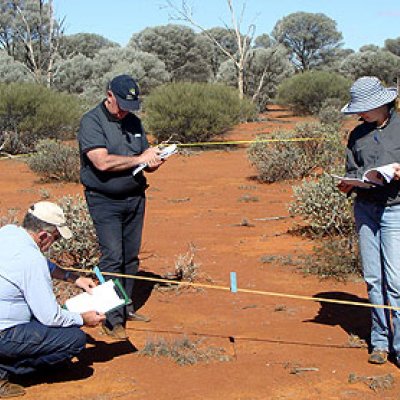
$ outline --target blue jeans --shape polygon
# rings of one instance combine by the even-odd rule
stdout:
[[[364,276],[367,286],[369,300],[372,304],[385,305],[390,305],[394,307],[400,307],[400,205],[386,206],[356,200],[354,208],[356,227],[359,237],[359,244]],[[371,344],[373,349],[389,351],[394,353],[396,357],[400,359],[400,311],[377,308],[372,308]]]
[[[81,352],[84,348],[86,343],[86,334],[78,327],[49,327],[42,324],[36,320],[32,320],[30,323],[22,324],[4,330],[0,332],[0,379],[5,379],[11,374],[18,375],[30,373],[42,368],[47,368],[66,360],[70,359]]]
[[[95,227],[101,254],[99,265],[101,271],[134,275],[138,272],[139,264],[139,253],[141,245],[142,233],[145,210],[145,193],[134,196],[119,198],[112,198],[103,194],[87,190],[85,194],[88,207],[91,216]],[[107,326],[112,327],[118,324],[124,324],[126,320],[126,314],[124,308],[120,308],[107,314]],[[134,280],[130,278],[121,280],[127,294],[131,299],[133,294]],[[105,279],[112,279],[114,276],[105,276]]]

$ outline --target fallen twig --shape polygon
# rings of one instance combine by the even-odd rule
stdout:
[[[291,218],[290,216],[275,216],[273,217],[256,218],[252,219],[254,220],[261,221],[266,221],[277,220]]]
[[[319,370],[319,368],[313,367],[294,367],[290,370],[290,374],[298,374],[304,372],[318,372]]]

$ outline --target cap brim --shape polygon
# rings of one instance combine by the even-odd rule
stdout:
[[[116,97],[119,108],[124,111],[130,111],[128,112],[135,111],[136,111],[140,109],[140,101],[139,99],[129,100],[121,99],[120,97],[116,96],[114,97]]]
[[[62,237],[65,239],[71,239],[73,235],[71,230],[66,226],[57,226],[57,229]]]

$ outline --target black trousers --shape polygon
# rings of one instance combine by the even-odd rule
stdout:
[[[100,193],[87,190],[85,194],[89,212],[92,218],[96,231],[101,254],[99,264],[100,270],[105,272],[126,274],[133,275],[138,272],[139,264],[139,254],[141,243],[146,201],[144,193],[137,196],[122,198],[112,198],[106,195]],[[127,309],[120,308],[107,314],[106,324],[111,328],[117,324],[125,324]],[[123,286],[128,296],[132,299],[133,293],[134,279],[122,279]],[[105,276],[105,279],[112,279],[112,276]]]

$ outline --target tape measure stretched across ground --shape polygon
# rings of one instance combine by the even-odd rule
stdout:
[[[327,141],[330,139],[319,137],[321,138],[305,137],[293,138],[282,138],[260,139],[247,140],[225,141],[202,142],[184,143],[177,143],[177,147],[196,147],[218,145],[237,145],[244,144],[278,142],[296,142],[319,141]]]
[[[287,138],[277,139],[279,138],[271,139],[260,139],[246,140],[226,141],[204,142],[182,143],[175,143],[179,147],[198,147],[218,145],[238,145],[256,143],[291,142],[296,142],[319,141],[328,141],[328,138],[318,138],[307,137],[303,138]],[[27,153],[25,154],[12,155],[4,154],[0,154],[0,160],[8,160],[16,158],[28,157],[32,154]]]
[[[276,297],[287,298],[308,301],[346,305],[353,306],[357,306],[371,308],[377,308],[393,310],[400,310],[400,307],[395,307],[387,305],[380,305],[368,303],[350,301],[316,297],[284,293],[240,288],[236,287],[236,292]],[[174,285],[218,290],[230,292],[232,287],[182,281],[159,278],[154,278],[143,276],[132,275],[117,273],[102,272],[103,275],[123,278],[126,279],[131,279],[149,281],[159,283],[164,283]],[[67,268],[63,268],[67,271],[95,274],[94,270],[87,269]]]

